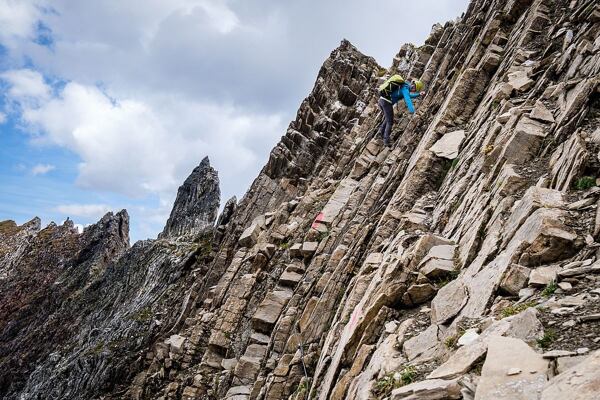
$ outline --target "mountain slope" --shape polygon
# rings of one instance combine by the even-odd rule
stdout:
[[[229,201],[217,227],[194,237],[175,230],[159,240],[139,243],[129,250],[114,250],[91,287],[83,286],[84,297],[68,306],[61,297],[55,316],[77,318],[70,337],[54,343],[51,350],[35,353],[12,386],[12,371],[2,378],[2,390],[10,398],[253,399],[462,399],[559,399],[567,391],[592,400],[598,380],[600,269],[597,259],[599,224],[598,205],[600,90],[600,6],[594,1],[474,0],[459,20],[434,27],[424,46],[403,45],[388,72],[344,40],[320,69],[314,87],[241,202]],[[375,89],[387,72],[423,78],[428,94],[416,102],[417,113],[411,118],[400,103],[389,150],[374,136],[380,120]],[[0,255],[11,264],[1,272],[9,275],[23,263],[4,248],[23,255],[22,244],[41,239],[33,221],[29,228],[3,224],[11,234],[1,237]],[[214,215],[214,208],[177,207],[186,217]],[[10,276],[0,283],[16,299]],[[16,359],[25,350],[2,352]],[[10,332],[11,320],[7,318],[0,328]],[[59,262],[55,257],[43,262],[48,268]]]

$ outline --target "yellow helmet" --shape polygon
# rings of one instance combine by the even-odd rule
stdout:
[[[418,80],[414,80],[413,82],[415,86],[416,91],[419,92],[424,88],[424,85],[422,81]]]

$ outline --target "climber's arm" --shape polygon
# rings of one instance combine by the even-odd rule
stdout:
[[[413,115],[415,111],[414,106],[412,102],[409,90],[407,86],[402,87],[402,94],[407,107],[409,112]]]

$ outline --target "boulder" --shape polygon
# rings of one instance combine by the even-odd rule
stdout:
[[[565,399],[574,400],[592,400],[598,398],[600,379],[600,349],[585,358],[583,361],[577,363],[573,366],[555,377],[550,381],[542,393],[541,400],[561,400]]]
[[[460,278],[450,282],[440,289],[431,304],[431,320],[433,324],[439,324],[444,323],[460,312],[460,311],[465,305],[469,297],[466,287]]]
[[[427,278],[435,280],[441,278],[450,274],[454,271],[454,260],[449,260],[433,258],[429,258],[423,263],[421,268],[419,272],[426,276]]]
[[[475,396],[475,400],[538,400],[546,383],[549,363],[520,339],[498,336],[491,336],[488,341],[488,350]],[[518,370],[523,372],[516,372]]]
[[[295,287],[300,280],[302,280],[302,275],[296,272],[286,269],[280,277],[279,282],[282,286],[289,287]]]
[[[290,257],[295,258],[302,258],[302,244],[298,243],[296,243],[291,246],[289,250]]]
[[[474,342],[479,336],[478,330],[475,328],[470,328],[465,331],[462,336],[458,339],[457,344],[459,346],[469,345],[470,344]]]
[[[520,165],[534,158],[537,154],[543,140],[546,135],[543,124],[533,120],[523,115],[514,129],[514,133],[504,147],[502,157],[509,163]]]
[[[486,353],[487,349],[487,342],[482,339],[477,339],[469,345],[461,346],[448,360],[433,371],[427,376],[427,379],[450,378],[458,377],[468,372],[476,362],[480,360]]]
[[[252,318],[252,324],[254,329],[260,332],[266,333],[270,333],[281,312],[292,295],[292,292],[288,290],[277,290],[268,293],[257,309]]]
[[[536,101],[534,109],[529,114],[530,118],[545,122],[554,123],[554,118],[552,114],[541,101]]]
[[[515,315],[506,319],[511,323],[503,336],[507,336],[520,339],[531,345],[535,345],[537,339],[543,335],[544,331],[543,326],[538,317],[538,312],[535,307],[531,307]]]
[[[265,356],[267,349],[266,345],[252,344],[247,347],[245,352],[235,367],[234,374],[240,384],[249,384],[253,383],[260,369],[261,360]]]
[[[547,266],[545,267],[539,267],[532,270],[529,276],[529,285],[533,286],[544,287],[552,282],[555,282],[557,278],[557,273],[562,270],[560,266]]]
[[[316,251],[318,247],[319,243],[317,242],[304,242],[302,245],[301,252],[302,256],[307,257],[311,257]]]
[[[512,88],[518,92],[524,92],[530,89],[534,85],[534,81],[529,78],[526,71],[517,71],[508,74],[508,82],[512,87]]]
[[[462,143],[465,137],[465,130],[458,130],[456,131],[450,132],[443,135],[430,149],[436,156],[449,159],[455,159],[458,155],[461,143]]]
[[[516,264],[512,264],[508,269],[505,274],[500,284],[500,289],[509,294],[515,296],[517,296],[522,288],[525,287],[531,271],[529,268]]]
[[[420,284],[414,284],[409,287],[406,292],[403,296],[403,301],[405,305],[409,306],[413,306],[424,303],[434,297],[436,290],[434,286],[429,283],[424,283]]]
[[[183,345],[186,339],[186,338],[177,334],[175,334],[168,337],[170,338],[165,341],[166,344],[170,345],[170,351],[173,353],[181,353],[183,350]]]
[[[257,241],[261,231],[261,228],[259,224],[253,222],[249,227],[244,230],[240,237],[238,242],[240,246],[245,247],[252,247]]]

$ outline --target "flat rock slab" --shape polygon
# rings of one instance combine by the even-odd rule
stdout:
[[[468,345],[460,347],[446,362],[433,371],[427,377],[428,379],[447,378],[452,378],[460,376],[468,372],[475,363],[484,356],[487,350],[487,343],[483,340],[476,340],[476,341]]]
[[[548,384],[542,393],[541,400],[591,400],[599,398],[600,388],[600,351],[596,351],[590,355],[584,360],[555,377]]]
[[[575,356],[560,357],[556,359],[556,372],[561,375],[562,373],[584,361],[587,357],[587,355],[579,355]]]
[[[466,287],[460,278],[450,282],[439,290],[436,296],[432,301],[431,306],[431,323],[438,324],[445,322],[459,313],[466,303],[469,297]]]
[[[458,380],[450,380],[435,379],[431,380],[426,380],[403,386],[392,391],[391,398],[393,400],[397,400],[401,399],[408,400],[432,400],[455,399],[462,399],[461,387],[458,383]]]
[[[491,336],[488,341],[488,350],[481,376],[475,395],[475,400],[538,400],[547,380],[547,375],[549,362],[543,358],[520,339],[498,336]],[[510,375],[509,371],[513,372],[519,369],[523,372]]]
[[[321,217],[319,220],[314,222],[318,224],[325,224],[327,227],[331,224],[348,201],[354,190],[358,186],[358,182],[354,179],[346,178],[341,181],[331,197],[320,213]]]
[[[543,358],[550,359],[552,359],[560,357],[566,357],[576,355],[577,353],[575,352],[563,350],[554,350],[543,353]]]
[[[538,101],[537,101],[533,109],[530,113],[530,118],[538,120],[545,122],[552,123],[554,122],[554,118],[552,114],[544,104]]]
[[[465,130],[458,130],[456,131],[450,132],[443,135],[430,149],[436,156],[449,159],[455,159],[458,155],[459,150],[461,144],[465,137]]]
[[[405,341],[403,345],[403,350],[409,361],[410,361],[424,354],[432,353],[439,342],[438,335],[438,328],[436,325],[432,325],[418,335]]]

